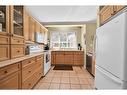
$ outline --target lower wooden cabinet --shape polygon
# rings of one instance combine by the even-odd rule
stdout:
[[[19,63],[15,63],[11,65],[0,68],[0,89],[20,89],[21,87],[21,70],[20,61]]]
[[[5,60],[10,59],[10,49],[9,45],[0,45],[0,61],[4,61]]]
[[[56,52],[55,55],[55,64],[64,64],[64,52]]]
[[[32,89],[42,76],[43,74],[43,55],[38,55],[40,56],[37,56],[24,60],[20,62],[15,63],[4,67],[0,68],[0,89]]]
[[[56,65],[58,64],[61,65],[59,64],[68,65],[83,65],[84,63],[84,52],[82,51],[53,51],[51,54],[51,61],[52,65]]]
[[[51,64],[55,64],[55,51],[52,51],[51,54]]]
[[[22,83],[22,89],[32,89],[39,79],[41,78],[42,74],[42,68],[38,69],[37,69],[34,74],[27,79],[27,80]]]
[[[84,53],[82,52],[75,52],[74,57],[74,65],[83,65],[84,63]]]
[[[33,88],[33,87],[38,81],[42,76],[43,72],[43,55],[40,55],[29,59],[27,59],[23,61],[22,62],[22,89],[29,89]]]
[[[72,52],[65,52],[64,63],[66,65],[75,65],[73,64],[74,62],[74,57],[73,59],[74,55]]]
[[[0,80],[0,89],[19,89],[20,87],[20,73],[18,72],[16,72],[8,76],[2,80]]]

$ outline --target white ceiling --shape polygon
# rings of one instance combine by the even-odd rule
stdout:
[[[27,9],[33,17],[34,17],[38,20],[40,21],[38,22],[49,23],[62,23],[63,21],[63,23],[67,22],[65,23],[74,22],[76,23],[81,22],[95,22],[97,18],[97,6],[26,6]]]

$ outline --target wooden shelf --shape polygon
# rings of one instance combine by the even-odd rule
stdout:
[[[21,16],[23,16],[23,15],[19,10],[18,12],[15,8],[14,11],[14,12]]]
[[[21,28],[23,28],[23,26],[15,21],[13,21],[14,24]]]

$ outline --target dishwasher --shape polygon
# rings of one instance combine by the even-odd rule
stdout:
[[[92,53],[87,53],[86,56],[86,68],[91,75],[92,73]]]

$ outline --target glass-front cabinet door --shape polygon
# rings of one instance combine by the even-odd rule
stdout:
[[[9,6],[4,6],[0,5],[0,34],[8,33],[9,31]]]
[[[12,35],[17,36],[24,36],[23,27],[23,22],[24,14],[24,10],[23,6],[11,6],[10,10],[11,16],[11,22],[10,20],[11,26],[11,31]]]

